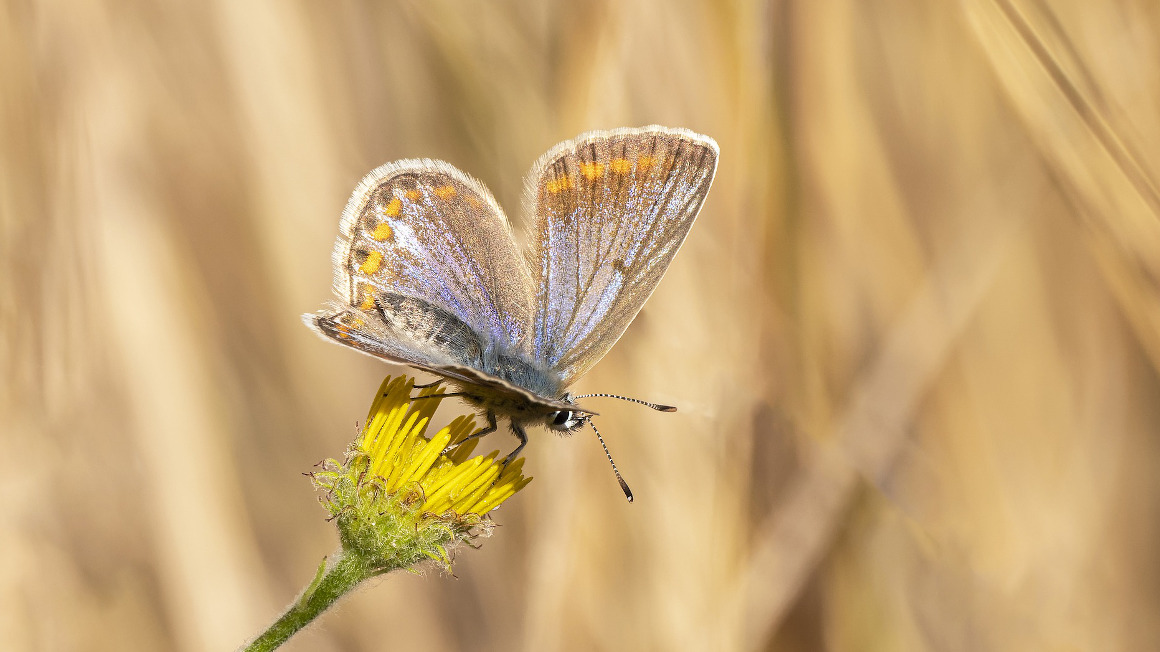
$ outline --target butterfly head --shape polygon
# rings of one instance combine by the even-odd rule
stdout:
[[[562,409],[548,413],[545,424],[548,428],[555,431],[567,433],[577,430],[585,425],[591,417],[592,413],[579,409]],[[563,402],[571,405],[575,403],[574,397],[569,393],[560,398]]]
[[[591,416],[585,412],[569,410],[559,410],[548,414],[546,426],[553,430],[564,432],[572,432],[582,427]]]

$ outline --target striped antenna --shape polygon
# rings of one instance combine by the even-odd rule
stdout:
[[[678,409],[674,406],[662,405],[619,395],[603,393],[592,394],[573,397],[575,399],[580,399],[594,397],[605,397],[618,399],[643,405],[658,411],[667,412],[674,412]]]
[[[621,475],[610,453],[608,448],[599,432],[590,419],[588,422],[596,434],[618,481],[629,503],[633,502],[633,494]]]

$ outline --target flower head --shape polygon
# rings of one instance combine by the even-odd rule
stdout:
[[[413,399],[414,379],[405,376],[385,378],[382,383],[359,438],[351,446],[344,461],[326,460],[321,471],[311,474],[316,485],[324,491],[321,502],[337,523],[344,550],[357,555],[383,571],[408,567],[424,559],[435,559],[449,567],[451,547],[460,542],[468,542],[491,533],[487,514],[524,487],[532,479],[522,476],[523,457],[506,465],[497,459],[498,450],[483,456],[471,456],[479,440],[467,438],[475,431],[474,416],[459,416],[431,437],[426,436],[427,425],[442,399],[439,385],[423,389]]]

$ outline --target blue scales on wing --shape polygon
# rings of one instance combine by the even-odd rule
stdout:
[[[503,355],[527,356],[531,350],[532,289],[530,273],[518,252],[506,217],[484,185],[448,164],[429,160],[407,160],[379,167],[362,180],[345,209],[334,253],[335,291],[341,302],[327,310],[307,317],[308,324],[326,336],[377,357],[420,366],[453,377],[444,367],[492,368]]]
[[[533,345],[534,359],[560,374],[565,386],[589,370],[615,344],[657,286],[690,229],[710,187],[716,168],[718,149],[715,141],[683,129],[649,127],[596,132],[559,145],[539,160],[529,176],[525,194],[525,208],[534,218],[533,248],[527,253],[536,289],[536,309]]]

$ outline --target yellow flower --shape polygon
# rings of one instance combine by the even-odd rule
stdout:
[[[394,492],[416,482],[426,497],[421,510],[435,514],[484,515],[525,486],[532,479],[522,477],[523,457],[506,466],[496,460],[500,451],[494,451],[484,457],[470,457],[479,439],[462,441],[475,431],[474,416],[460,416],[429,439],[425,437],[426,426],[442,399],[436,398],[414,400],[410,398],[414,380],[407,377],[392,378],[388,376],[383,382],[363,430],[359,447],[371,457],[371,473],[383,479],[387,492]],[[444,391],[437,385],[420,391],[419,397],[438,395]]]
[[[421,390],[418,397],[412,398],[414,379],[403,376],[383,380],[359,438],[351,447],[344,462],[328,460],[321,471],[311,474],[316,485],[324,491],[321,501],[338,524],[344,550],[355,553],[383,571],[406,567],[427,557],[450,565],[449,549],[455,545],[490,533],[490,521],[484,517],[532,480],[522,475],[523,458],[506,465],[497,460],[500,451],[472,457],[479,439],[466,439],[476,430],[473,415],[460,416],[429,438],[426,429],[441,400],[442,389],[439,385]]]

